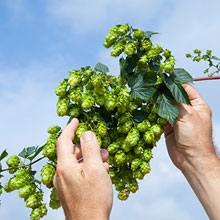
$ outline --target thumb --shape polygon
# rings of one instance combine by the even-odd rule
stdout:
[[[198,92],[197,91],[193,86],[187,83],[185,83],[181,86],[183,86],[188,95],[191,102],[192,106],[196,106],[198,105],[205,104],[205,102]]]
[[[100,148],[98,142],[98,141],[94,133],[90,131],[87,131],[82,134],[80,138],[80,143],[82,152],[83,162],[84,165],[99,164],[103,164],[100,152]]]

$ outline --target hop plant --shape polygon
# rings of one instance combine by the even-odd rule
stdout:
[[[136,193],[139,188],[139,182],[151,171],[150,162],[153,157],[152,152],[164,131],[164,126],[169,122],[172,126],[178,114],[178,108],[174,101],[184,100],[184,104],[191,104],[182,86],[183,82],[192,82],[192,77],[183,69],[175,68],[175,58],[169,49],[163,49],[160,45],[152,43],[151,38],[154,33],[135,29],[126,24],[112,27],[104,40],[104,46],[108,48],[112,47],[111,52],[112,57],[119,57],[120,65],[120,73],[118,77],[108,74],[109,70],[107,66],[98,62],[94,69],[89,66],[71,70],[68,77],[59,83],[55,91],[58,98],[57,105],[57,115],[63,117],[69,117],[68,122],[74,117],[79,118],[79,125],[73,143],[79,145],[81,135],[88,130],[95,132],[100,147],[108,149],[109,175],[115,188],[118,192],[118,198],[126,201],[131,193]],[[8,170],[10,174],[15,174],[5,183],[3,190],[8,193],[19,189],[19,197],[23,198],[27,207],[32,209],[30,216],[32,220],[39,219],[47,214],[46,204],[42,204],[43,198],[43,192],[39,184],[43,183],[46,187],[51,189],[49,206],[53,209],[57,209],[61,206],[53,185],[53,180],[56,170],[57,159],[56,154],[56,143],[62,129],[57,125],[48,128],[49,136],[44,145],[25,148],[19,155],[10,157],[6,163],[9,169],[2,169],[0,163],[0,173],[4,170]],[[48,160],[41,170],[41,179],[37,181],[32,165],[43,159]],[[212,51],[208,51],[204,57],[200,50],[194,50],[195,56],[186,55],[198,61],[200,59],[212,61]],[[178,87],[178,98],[175,92]],[[0,183],[0,194],[3,189]],[[7,153],[3,152],[0,159]],[[41,153],[42,157],[35,159]]]

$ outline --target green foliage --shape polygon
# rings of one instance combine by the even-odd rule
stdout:
[[[193,55],[189,53],[186,54],[186,57],[192,59],[192,61],[197,62],[204,61],[208,63],[208,67],[204,70],[204,74],[208,73],[208,76],[211,77],[215,74],[216,74],[220,73],[220,58],[217,57],[212,55],[212,51],[210,50],[206,50],[206,53],[202,54],[201,50],[196,49],[192,52],[194,53]]]

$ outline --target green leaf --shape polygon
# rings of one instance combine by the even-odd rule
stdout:
[[[139,60],[139,58],[136,54],[134,55],[130,56],[132,57],[128,57],[126,58],[127,66],[127,71],[128,73],[132,73],[135,68],[136,68],[138,60]]]
[[[69,119],[66,124],[67,125],[70,123],[73,118],[73,116],[70,116]]]
[[[135,41],[130,35],[126,35],[125,38],[127,39],[128,43],[131,43]]]
[[[33,156],[29,156],[28,158],[31,162],[35,157],[36,159],[36,156],[38,156],[40,152],[44,149],[45,145],[44,145],[40,147],[37,146],[35,150],[35,152]]]
[[[160,63],[159,63],[155,61],[151,60],[149,63],[149,67],[151,71],[158,72],[160,69]]]
[[[8,156],[7,150],[6,149],[1,153],[0,157],[0,161],[4,159],[4,158]]]
[[[99,62],[98,62],[95,67],[94,69],[99,72],[105,73],[109,72],[109,69],[106,65]]]
[[[128,76],[127,69],[128,65],[126,59],[125,60],[122,56],[119,61],[120,65],[120,74],[121,78],[125,81],[129,81],[128,80],[129,74]]]
[[[28,173],[33,176],[38,172],[36,171],[32,171],[31,169]]]
[[[136,123],[140,123],[146,119],[148,115],[147,114],[147,113],[142,110],[135,110],[133,114],[133,119]]]
[[[144,76],[143,72],[139,72],[139,73],[131,77],[130,78],[128,82],[129,87],[131,87],[131,94],[133,98],[139,98],[143,100],[147,100],[148,99],[154,94],[155,90],[153,87],[146,87],[146,83],[144,81]]]
[[[218,57],[214,56],[212,56],[211,59],[215,60],[220,61],[220,59]]]
[[[144,72],[143,78],[144,76],[143,80],[145,84],[145,85],[149,86],[150,85],[154,85],[157,81],[157,74],[156,76],[155,72],[149,72],[151,71],[147,72]]]
[[[181,84],[176,84],[172,76],[168,76],[164,73],[163,72],[162,77],[163,81],[169,90],[176,101],[187,104],[190,104],[189,96],[188,95],[185,91],[183,87],[182,88]]]
[[[172,126],[174,123],[174,122],[178,115],[178,108],[176,104],[174,104],[172,99],[171,94],[170,94],[165,91],[162,92],[159,90],[154,94],[153,99],[154,103],[158,104],[158,114],[163,118],[165,118]]]
[[[26,159],[27,158],[33,154],[34,152],[35,154],[36,148],[37,147],[33,146],[31,147],[25,148],[17,155],[19,156]]]
[[[150,39],[152,35],[158,34],[160,33],[148,31],[145,31],[144,34],[146,38]]]
[[[193,79],[192,77],[185,69],[181,68],[177,68],[175,69],[174,70],[172,76],[173,77],[175,82],[177,83],[181,83],[180,84],[185,82],[192,83],[193,83]]]

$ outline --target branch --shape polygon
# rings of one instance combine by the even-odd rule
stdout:
[[[213,80],[220,79],[220,76],[214,76],[210,77],[202,77],[192,79],[195,81],[200,81],[209,80]]]
[[[30,166],[45,158],[45,156],[42,157],[28,164],[17,167],[9,168],[0,170],[0,173],[6,171],[13,169],[17,169],[22,168],[28,166]]]

